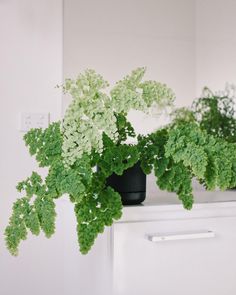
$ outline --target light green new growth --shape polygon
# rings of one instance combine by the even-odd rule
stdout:
[[[109,85],[102,77],[92,70],[87,70],[84,74],[80,74],[77,80],[66,80],[64,87],[64,91],[70,93],[73,99],[66,112],[65,115],[62,126],[63,138],[63,156],[65,165],[70,166],[74,164],[77,159],[82,157],[84,153],[91,154],[93,149],[100,153],[103,147],[102,140],[102,133],[104,132],[113,140],[117,139],[116,118],[111,105],[110,97],[101,91]]]
[[[69,167],[78,159],[82,157],[84,153],[90,154],[94,150],[100,154],[103,149],[103,142],[102,140],[103,132],[115,142],[119,140],[119,136],[116,121],[116,116],[120,114],[126,115],[131,109],[146,111],[155,104],[161,108],[172,104],[174,97],[174,93],[164,84],[154,81],[149,81],[141,82],[146,68],[138,68],[116,84],[110,92],[110,96],[102,91],[109,85],[106,81],[92,70],[88,70],[83,74],[79,75],[78,80],[67,80],[63,88],[65,92],[70,93],[73,99],[66,112],[62,126],[63,136],[63,155],[65,166]]]

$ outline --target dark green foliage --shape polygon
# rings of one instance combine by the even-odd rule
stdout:
[[[114,143],[104,134],[103,137],[104,149],[102,154],[101,157],[98,162],[98,166],[101,170],[106,176],[107,177],[111,175],[114,171],[117,175],[122,175],[124,170],[125,170],[133,166],[139,159],[139,152],[137,146],[125,144],[121,144],[117,145]]]
[[[168,138],[168,133],[167,129],[164,128],[160,130],[147,136],[139,136],[138,139],[138,147],[140,154],[141,166],[144,172],[144,173],[149,174],[151,173],[154,167],[155,162],[156,162],[164,157],[165,150],[164,147]],[[160,171],[164,170],[165,168],[165,161],[164,161],[160,163]]]
[[[155,169],[155,174],[157,178],[157,184],[162,190],[166,190],[170,192],[175,192],[178,196],[182,202],[185,209],[191,209],[193,204],[193,199],[191,179],[191,174],[188,168],[184,166],[182,162],[176,163],[171,159],[163,157],[163,158],[156,162]],[[159,168],[164,161],[164,167],[166,165],[166,169],[160,172]]]
[[[36,172],[32,172],[32,175],[29,177],[24,181],[18,183],[17,187],[16,187],[19,192],[25,191],[27,196],[31,198],[34,195],[43,195],[45,191],[45,187],[43,186],[42,185],[42,180],[41,176],[37,173]]]
[[[236,132],[235,103],[232,97],[221,95],[214,95],[210,90],[206,88],[204,92],[204,96],[200,98],[195,100],[192,107],[195,117],[197,121],[200,125],[201,129],[206,130],[210,134],[214,136],[222,138],[230,142],[236,142]]]
[[[31,155],[35,155],[40,167],[50,166],[53,162],[58,160],[61,156],[62,148],[62,138],[60,130],[60,123],[56,122],[49,125],[49,127],[44,130],[40,129],[32,129],[27,133],[25,134],[24,139],[27,146],[29,146],[29,151]]]
[[[90,183],[92,175],[92,169],[86,159],[81,159],[75,163],[73,167],[65,169],[62,161],[55,162],[49,169],[49,171],[45,181],[47,187],[47,191],[52,197],[57,198],[61,196],[66,193],[70,195],[74,200],[79,199],[85,190],[87,185]]]
[[[40,229],[41,223],[39,218],[39,214],[38,210],[35,210],[34,206],[31,205],[30,209],[27,215],[26,214],[25,223],[26,227],[30,230],[32,234],[37,235],[39,235],[40,231]],[[42,228],[43,230],[43,225]]]
[[[168,127],[153,133],[146,137],[139,137],[139,145],[141,156],[141,165],[145,173],[150,173],[154,169],[155,176],[157,177],[157,184],[161,190],[166,190],[170,192],[174,192],[178,195],[180,200],[183,202],[183,206],[187,209],[191,209],[193,202],[192,188],[191,181],[191,173],[189,169],[183,165],[183,161],[175,161],[171,155],[168,156],[166,153],[166,145],[170,139]]]
[[[6,241],[7,246],[9,250],[12,255],[18,255],[18,247],[21,241],[27,239],[27,229],[31,230],[31,233],[35,235],[39,235],[41,229],[45,232],[46,237],[50,237],[54,233],[56,212],[55,211],[55,205],[52,199],[48,197],[39,197],[38,195],[32,205],[29,198],[25,197],[16,201],[13,206],[13,213],[9,221],[9,225],[7,227],[5,231]]]
[[[56,219],[55,205],[54,201],[49,197],[37,197],[34,203],[35,210],[37,214],[40,224],[40,225],[46,236],[47,237],[49,238],[54,233],[55,229],[55,217]]]
[[[48,166],[48,174],[44,181],[38,173],[33,172],[31,176],[17,185],[17,191],[24,192],[25,197],[17,200],[13,206],[13,211],[7,227],[5,231],[6,244],[9,250],[12,255],[17,255],[20,242],[26,239],[28,231],[37,236],[41,230],[45,233],[46,237],[50,237],[55,231],[55,223],[56,213],[54,200],[67,193],[71,202],[75,203],[76,213],[78,221],[78,230],[80,247],[81,253],[86,253],[91,248],[98,233],[103,231],[104,227],[111,225],[114,219],[120,218],[122,206],[120,196],[111,188],[106,188],[106,174],[110,174],[114,171],[120,174],[126,169],[136,163],[138,156],[138,152],[136,147],[125,145],[116,146],[110,139],[104,136],[104,153],[100,155],[93,153],[89,156],[85,154],[82,158],[78,159],[71,167],[65,168],[62,157],[62,137],[60,131],[60,122],[51,124],[46,130],[36,129],[30,130],[24,138],[31,154],[35,156],[41,167]],[[90,223],[89,228],[85,226],[86,219],[84,214],[91,211],[95,219]],[[102,169],[98,172],[94,173],[94,166],[100,162]],[[130,134],[130,128],[122,130],[124,139],[126,133]],[[109,169],[105,168],[108,163]],[[126,120],[125,125],[129,126]]]
[[[126,119],[127,114],[119,113],[120,114],[116,114],[117,122],[117,124],[116,122],[119,137],[118,139],[118,143],[124,142],[128,137],[135,137],[135,132],[132,126],[128,120],[127,122],[127,117]]]
[[[12,255],[17,255],[18,253],[18,246],[21,241],[21,240],[25,240],[27,237],[27,230],[25,220],[27,217],[29,213],[31,208],[29,202],[27,198],[21,198],[23,199],[19,199],[14,203],[13,208],[13,213],[9,221],[9,225],[6,228],[5,232],[6,238],[6,244],[8,249]],[[33,231],[37,234],[38,234],[39,230],[38,222],[37,224]],[[34,226],[30,227],[31,228]]]
[[[81,253],[85,254],[89,251],[95,240],[98,234],[103,232],[105,226],[111,226],[114,220],[118,220],[122,214],[122,205],[120,195],[116,192],[110,187],[108,187],[98,192],[94,193],[92,192],[85,197],[85,201],[79,204],[76,204],[75,209],[78,225],[77,224],[78,239]]]

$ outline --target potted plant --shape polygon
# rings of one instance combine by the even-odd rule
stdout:
[[[235,90],[235,86],[227,84],[224,91],[216,93],[212,92],[209,88],[205,87],[203,91],[202,97],[194,101],[193,106],[193,110],[195,117],[201,128],[205,130],[210,134],[226,140],[229,142],[236,142],[236,119]]]
[[[236,143],[236,118],[235,91],[236,89],[234,85],[226,84],[224,91],[212,92],[208,87],[204,87],[202,93],[201,97],[195,99],[190,107],[184,107],[176,109],[171,113],[172,120],[175,124],[180,123],[185,123],[196,124],[205,132],[210,135],[214,136],[215,138],[222,139],[230,143]],[[206,183],[203,181],[202,183],[205,188],[208,188]],[[229,159],[235,162],[235,157]],[[232,164],[233,169],[235,169],[235,163]],[[230,186],[231,189],[235,187]]]
[[[153,169],[157,178],[157,184],[161,189],[177,193],[185,208],[190,209],[193,203],[191,180],[194,176],[209,189],[220,188],[225,189],[236,185],[236,168],[234,164],[236,155],[236,148],[234,144],[210,135],[205,131],[201,130],[196,122],[176,121],[146,136],[140,135],[136,136],[133,127],[127,119],[128,112],[132,109],[147,111],[154,106],[162,108],[172,105],[174,98],[174,92],[165,85],[155,81],[142,81],[145,69],[140,67],[115,85],[108,94],[103,90],[109,85],[102,77],[91,70],[87,70],[75,80],[67,79],[63,87],[64,91],[71,94],[73,99],[66,112],[62,122],[52,122],[46,130],[38,129],[31,129],[24,137],[25,142],[29,149],[30,154],[35,156],[40,167],[48,167],[48,174],[44,179],[34,171],[31,176],[17,185],[19,191],[25,195],[14,203],[12,215],[5,231],[6,244],[11,254],[17,255],[20,242],[26,239],[28,231],[37,236],[42,230],[48,238],[54,233],[56,216],[55,205],[56,200],[66,194],[74,205],[77,222],[78,241],[81,253],[86,254],[90,249],[99,233],[103,232],[105,226],[109,226],[122,215],[122,204],[121,197],[109,180],[114,174],[122,176],[124,172],[140,163],[143,172],[148,175]],[[125,141],[130,137],[137,137],[137,144],[129,144]]]
[[[216,137],[222,138],[229,142],[236,143],[236,106],[235,102],[236,98],[235,91],[236,90],[234,85],[226,84],[225,90],[216,92],[211,91],[208,87],[204,87],[201,97],[194,100],[192,106],[189,108],[180,108],[175,110],[172,114],[172,118],[176,121],[183,121],[194,122],[198,123],[201,129],[206,131],[207,133]]]

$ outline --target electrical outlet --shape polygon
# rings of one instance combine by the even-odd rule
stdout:
[[[28,131],[32,128],[47,128],[49,123],[49,113],[21,113],[20,131],[26,132]]]

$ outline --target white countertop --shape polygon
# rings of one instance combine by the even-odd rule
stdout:
[[[122,218],[118,222],[136,222],[144,220],[168,219],[183,218],[197,218],[203,215],[207,217],[218,216],[224,215],[226,211],[230,215],[236,215],[236,190],[218,191],[209,192],[204,190],[194,191],[194,199],[195,201],[192,209],[188,210],[184,209],[182,203],[178,200],[178,196],[174,193],[170,193],[163,191],[158,191],[155,196],[147,196],[146,200],[142,204],[138,205],[128,206],[124,206]]]
[[[201,190],[197,191],[194,191],[194,204],[221,202],[236,201],[236,190],[218,191],[212,191]],[[170,193],[163,191],[158,190],[155,196],[148,196],[141,206],[166,205],[173,205],[182,204],[179,200],[177,194],[175,193]]]

